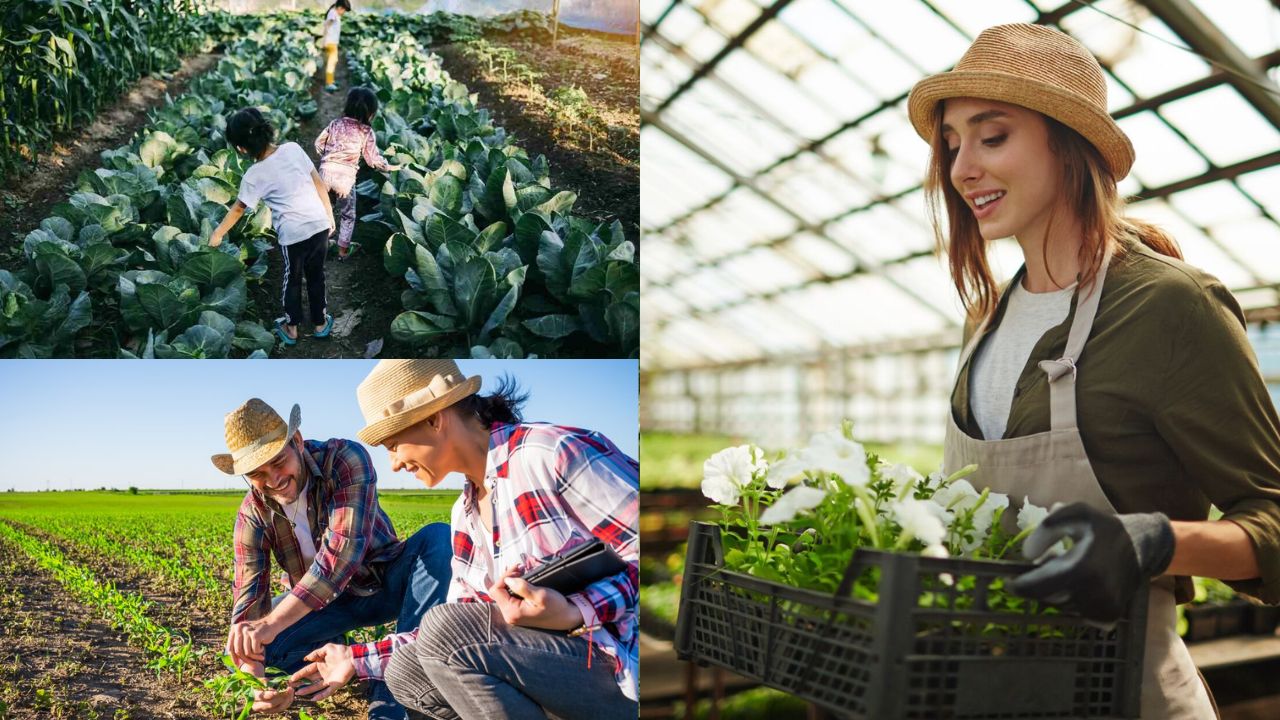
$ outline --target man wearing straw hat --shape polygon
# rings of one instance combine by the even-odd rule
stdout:
[[[432,718],[476,719],[554,716],[563,720],[635,718],[638,665],[638,465],[601,434],[584,429],[523,421],[519,408],[528,397],[507,377],[492,395],[479,395],[480,377],[465,377],[453,360],[381,361],[356,391],[367,425],[358,435],[364,443],[386,447],[395,470],[409,470],[430,488],[455,471],[468,480],[452,511],[453,573],[447,602],[428,611],[418,629],[361,645],[328,644],[306,657],[314,662],[293,675],[291,683],[312,682],[297,694],[322,700],[354,677],[385,680],[399,702]],[[594,537],[614,550],[627,569],[598,579],[567,595],[528,583],[519,575]]]
[[[413,629],[428,608],[444,600],[450,577],[449,527],[440,523],[429,524],[402,543],[378,501],[376,474],[366,450],[350,440],[304,441],[300,432],[300,407],[294,404],[287,423],[266,402],[253,397],[225,417],[225,438],[229,452],[212,456],[213,464],[226,474],[243,476],[250,487],[237,514],[234,536],[235,556],[234,603],[227,648],[235,663],[261,675],[263,665],[292,670],[302,665],[304,656],[324,643],[338,640],[349,630],[396,621],[398,630]],[[406,713],[394,700],[383,682],[373,684],[370,717],[403,718]],[[292,690],[278,693],[269,690],[256,693],[254,710],[274,710],[292,701]],[[290,590],[273,599],[269,591],[272,554],[288,577]]]

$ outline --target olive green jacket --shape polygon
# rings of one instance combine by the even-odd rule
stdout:
[[[1110,263],[1092,331],[1077,364],[1078,423],[1087,455],[1105,494],[1119,513],[1162,511],[1174,520],[1206,520],[1211,503],[1244,529],[1256,547],[1261,578],[1227,583],[1239,591],[1268,603],[1280,604],[1280,422],[1246,335],[1244,316],[1236,300],[1217,279],[1187,264],[1137,245],[1130,245]],[[1075,311],[1075,298],[1066,319],[1038,340],[1017,382],[1005,438],[1025,436],[1050,430],[1047,376],[1036,363],[1062,357]],[[970,360],[961,370],[952,397],[952,413],[959,427],[972,437],[984,440],[969,403]],[[1177,580],[1178,602],[1188,601],[1193,591],[1188,577]],[[992,327],[1000,322],[1008,299],[1002,295]]]

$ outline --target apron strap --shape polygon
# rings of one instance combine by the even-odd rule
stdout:
[[[1075,386],[1077,377],[1077,363],[1091,331],[1100,300],[1101,291],[1112,254],[1108,245],[1097,274],[1086,295],[1081,298],[1077,290],[1077,305],[1063,357],[1056,360],[1039,361],[1038,365],[1047,375],[1050,394],[1051,431],[1077,429],[1077,410]]]

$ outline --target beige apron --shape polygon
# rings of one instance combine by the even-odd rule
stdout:
[[[978,464],[978,471],[970,479],[975,487],[990,487],[993,492],[1009,494],[1011,505],[1004,518],[1012,524],[1023,497],[1040,506],[1081,501],[1099,510],[1115,512],[1093,472],[1077,426],[1075,379],[1075,359],[1079,358],[1092,327],[1111,254],[1107,252],[1090,295],[1081,299],[1077,293],[1077,307],[1063,359],[1038,363],[1048,376],[1051,408],[1051,431],[1023,437],[987,441],[970,438],[957,424],[953,413],[949,412],[944,451],[944,468],[948,474],[968,464]],[[1150,598],[1141,701],[1142,720],[1204,720],[1216,717],[1215,707],[1181,638],[1177,634],[1172,578],[1165,577],[1153,582]],[[984,322],[961,353],[959,369],[962,373],[988,327]]]

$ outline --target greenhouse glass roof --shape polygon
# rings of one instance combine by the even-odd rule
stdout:
[[[1280,52],[1280,1],[1133,0],[912,0],[641,0],[642,229],[644,233],[642,292],[642,366],[647,370],[729,364],[896,342],[958,344],[963,313],[944,265],[935,256],[921,186],[928,151],[906,118],[906,93],[919,78],[949,69],[983,28],[1009,22],[1040,22],[1070,33],[1092,50],[1106,70],[1111,111],[1135,145],[1138,160],[1120,190],[1131,199],[1128,214],[1155,222],[1176,236],[1188,261],[1214,274],[1235,292],[1251,319],[1280,318]],[[1013,239],[995,243],[993,269],[1002,281],[1016,271],[1022,257]]]

